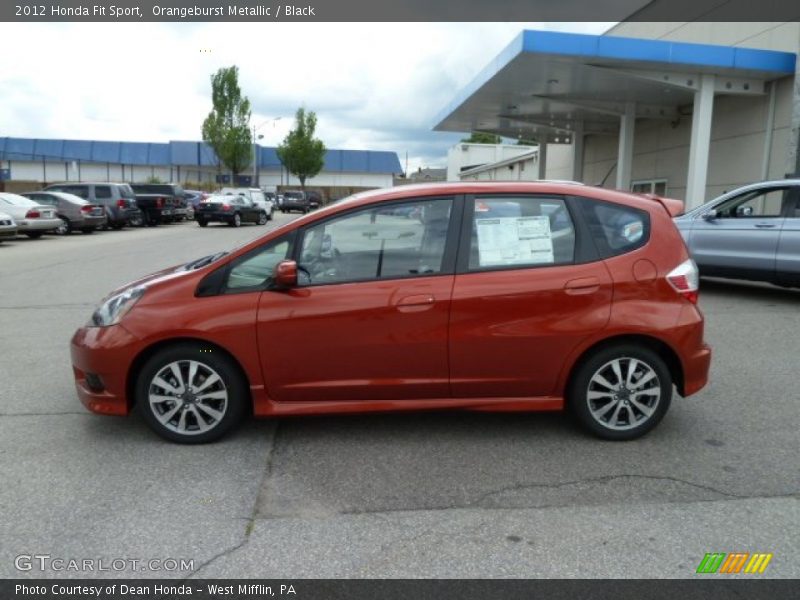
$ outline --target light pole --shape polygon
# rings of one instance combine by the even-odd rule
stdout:
[[[264,135],[257,135],[257,132],[260,128],[269,123],[274,123],[283,118],[279,116],[275,118],[265,120],[257,126],[253,126],[253,182],[254,187],[259,187],[259,161],[257,145],[257,140],[263,139]]]

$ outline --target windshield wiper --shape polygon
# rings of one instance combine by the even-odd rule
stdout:
[[[216,254],[210,255],[197,259],[186,264],[185,267],[186,270],[194,270],[208,265],[229,253],[224,251]]]

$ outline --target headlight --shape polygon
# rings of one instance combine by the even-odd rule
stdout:
[[[145,292],[145,287],[140,286],[128,289],[105,300],[94,312],[88,325],[93,326],[105,327],[117,324],[121,320],[123,316],[129,312]]]

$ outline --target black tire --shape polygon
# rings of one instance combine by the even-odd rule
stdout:
[[[200,227],[205,227],[208,225],[208,221],[204,219],[199,219],[198,217],[197,222]]]
[[[124,223],[115,223],[117,224],[112,224],[111,223],[110,228],[116,231],[118,231],[122,229],[125,225]]]
[[[54,231],[57,235],[67,235],[71,234],[73,230],[71,222],[68,219],[61,217],[61,222],[62,220],[63,225],[58,228]]]
[[[90,234],[94,233],[95,229],[95,228],[91,227],[93,228],[82,228],[81,231],[84,234]]]
[[[596,436],[606,440],[623,441],[639,438],[654,428],[662,419],[670,406],[673,384],[670,372],[663,359],[655,352],[643,346],[632,344],[620,344],[600,349],[585,359],[573,374],[567,390],[567,407],[584,428]],[[623,381],[617,381],[613,363],[617,362]],[[611,385],[611,389],[592,379],[598,375]],[[655,390],[649,394],[641,394],[641,390]],[[634,371],[630,373],[629,368],[633,363]],[[615,384],[620,384],[624,388],[619,390]]]
[[[38,239],[42,237],[43,236],[43,232],[39,231],[34,231],[32,232],[26,232],[25,235],[32,239]]]
[[[135,383],[135,396],[137,408],[150,428],[160,436],[170,441],[187,444],[200,444],[218,440],[232,430],[242,420],[249,402],[248,384],[234,361],[211,346],[189,343],[181,343],[161,349],[145,363],[139,373]],[[181,371],[188,379],[188,364],[182,361],[196,361],[202,365],[197,372],[202,375],[203,370],[209,368],[219,376],[221,382],[213,384],[209,389],[223,391],[228,394],[223,408],[219,402],[214,409],[224,414],[209,430],[201,432],[195,415],[206,413],[194,408],[199,404],[196,400],[179,399],[176,394],[174,402],[154,404],[149,401],[149,392],[152,386],[154,392],[160,394],[169,393],[163,388],[154,387],[153,379],[169,365],[176,362],[183,364]],[[184,425],[195,430],[183,433],[177,430],[180,422],[180,413],[187,411]],[[168,411],[177,408],[178,403],[183,407],[175,413],[174,422],[170,419],[166,424],[159,419],[164,417]]]
[[[129,220],[128,224],[132,227],[140,227],[144,226],[144,221],[143,217],[138,216],[134,216],[129,219]]]
[[[269,219],[266,212],[260,212],[259,215],[257,223],[259,225],[265,225],[268,221]]]
[[[241,226],[242,222],[240,213],[235,213],[229,222],[229,226],[230,225],[237,228]]]

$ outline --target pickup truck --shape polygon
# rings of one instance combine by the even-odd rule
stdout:
[[[172,194],[152,189],[154,187],[162,187],[157,184],[130,184],[136,196],[136,204],[144,214],[144,222],[149,226],[155,226],[164,223],[172,222],[175,218],[175,201]]]
[[[180,184],[131,184],[137,198],[138,205],[140,197],[154,213],[158,213],[158,198],[162,199],[161,215],[154,214],[156,223],[180,220],[186,220],[187,216],[186,194]],[[144,212],[144,208],[140,203],[140,207]]]

